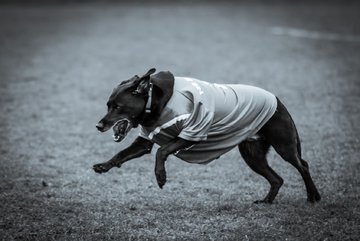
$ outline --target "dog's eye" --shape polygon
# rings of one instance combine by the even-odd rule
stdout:
[[[116,105],[115,108],[116,109],[121,109],[121,107]]]

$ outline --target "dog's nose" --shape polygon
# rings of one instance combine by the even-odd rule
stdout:
[[[96,124],[96,128],[100,131],[102,131],[104,128],[104,124],[101,122],[100,122]]]

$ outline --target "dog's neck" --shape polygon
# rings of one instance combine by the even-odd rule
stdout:
[[[139,124],[143,126],[148,127],[152,126],[156,123],[160,116],[166,104],[171,97],[173,92],[174,80],[174,76],[169,72],[160,72],[152,76],[151,77],[150,86],[149,90],[148,97],[144,110],[143,115]]]
[[[140,125],[147,127],[153,126],[157,121],[159,118],[164,107],[167,102],[168,101],[163,98],[162,97],[162,91],[157,86],[153,86],[152,88],[152,92],[151,94],[149,93],[147,102],[145,108],[143,112],[142,120],[140,121]]]

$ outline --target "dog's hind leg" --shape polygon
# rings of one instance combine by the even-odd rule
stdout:
[[[254,171],[262,176],[267,179],[271,186],[269,192],[263,200],[258,200],[254,203],[272,203],[276,196],[279,190],[283,183],[283,179],[269,166],[267,161],[266,156],[270,146],[264,139],[260,140],[248,141],[247,140],[238,145],[241,154],[243,158],[250,168]]]
[[[304,181],[306,187],[308,199],[311,202],[319,201],[321,198],[315,185],[312,179],[309,171],[309,167],[306,161],[301,158],[301,147],[299,137],[294,123],[290,115],[283,104],[279,100],[277,110],[273,116],[262,128],[259,132],[264,136],[267,141],[284,160],[288,162],[298,170],[302,177]]]

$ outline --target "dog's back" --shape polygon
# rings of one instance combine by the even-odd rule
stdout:
[[[248,118],[252,119],[260,114],[271,116],[274,112],[277,104],[276,97],[271,93],[263,89],[254,86],[238,84],[221,84],[211,83],[193,78],[183,77],[175,77],[174,90],[184,95],[193,102],[200,102],[204,104],[214,112],[214,118],[213,122],[217,122],[223,120],[225,116],[234,115],[243,116],[244,119]],[[241,110],[240,114],[235,112]],[[260,116],[259,119],[264,118]]]

